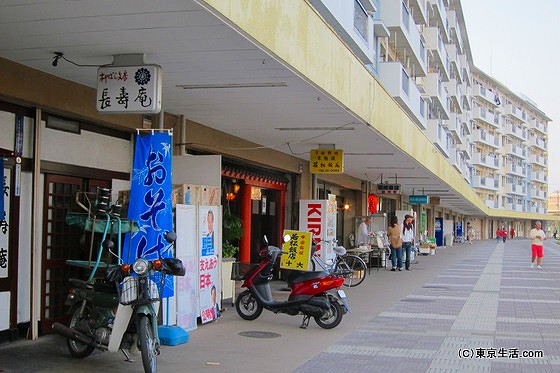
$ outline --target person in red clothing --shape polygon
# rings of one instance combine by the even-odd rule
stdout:
[[[510,237],[512,240],[515,236],[515,229],[512,227],[511,226],[510,233]]]

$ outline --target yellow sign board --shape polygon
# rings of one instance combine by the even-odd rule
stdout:
[[[283,269],[304,270],[302,271],[311,270],[310,261],[312,237],[310,232],[306,232],[290,230],[284,230],[283,236],[290,235],[290,240],[284,243],[281,250],[287,253],[281,256],[281,260],[280,267]]]
[[[313,149],[310,153],[310,173],[343,173],[344,166],[343,149]]]

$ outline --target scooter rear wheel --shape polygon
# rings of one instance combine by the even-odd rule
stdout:
[[[151,318],[144,314],[138,314],[138,341],[141,353],[144,370],[145,373],[155,373],[157,370],[157,356],[159,353],[157,344],[159,343],[154,336],[153,327]]]
[[[246,320],[254,320],[259,317],[263,310],[263,308],[248,289],[237,296],[235,304],[236,310],[240,317]]]
[[[84,312],[80,318],[80,307],[81,306],[77,305],[70,311],[71,317],[69,325],[70,329],[75,329],[87,335],[92,335],[89,325],[88,319],[91,312],[90,307],[86,305]],[[69,351],[72,356],[79,358],[84,358],[88,356],[93,352],[95,348],[91,346],[75,341],[71,339],[67,339],[67,346]]]
[[[330,305],[330,309],[324,312],[322,316],[314,317],[316,323],[321,327],[325,329],[331,329],[339,325],[342,320],[343,314],[343,310],[341,306],[336,299],[329,299]]]

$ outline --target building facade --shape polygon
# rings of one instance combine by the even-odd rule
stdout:
[[[135,128],[174,128],[175,152],[222,155],[222,195],[239,183],[271,189],[263,201],[245,197],[247,215],[261,221],[264,205],[272,226],[298,228],[298,200],[338,195],[339,203],[350,203],[351,209],[338,215],[345,246],[357,218],[368,214],[367,196],[378,192],[381,212],[391,214],[399,210],[415,210],[422,235],[434,235],[436,218],[441,220],[451,235],[459,223],[471,222],[481,239],[492,237],[494,225],[515,225],[518,232],[526,232],[532,220],[545,214],[547,161],[546,128],[549,119],[534,105],[474,68],[459,0],[376,0],[240,1],[196,0],[169,4],[131,4],[128,9],[155,23],[142,37],[135,17],[112,18],[111,43],[98,39],[99,33],[64,29],[72,22],[57,24],[73,41],[54,33],[47,48],[59,48],[62,42],[85,62],[89,59],[129,52],[133,44],[163,66],[168,97],[163,115],[102,115],[95,110],[95,90],[81,66],[64,66],[45,52],[46,46],[37,48],[33,32],[50,39],[49,26],[61,20],[44,21],[42,3],[31,4],[26,15],[38,17],[31,29],[19,10],[3,4],[3,14],[27,33],[6,36],[0,43],[0,154],[4,159],[7,220],[2,221],[9,265],[0,275],[0,301],[8,312],[0,312],[0,330],[16,333],[19,326],[31,327],[33,336],[48,331],[51,323],[63,315],[64,280],[70,276],[63,263],[75,247],[53,241],[65,228],[63,211],[73,200],[75,191],[126,184],[130,179]],[[312,175],[309,170],[309,146],[337,143],[347,145],[348,166],[359,165],[343,174]],[[375,188],[379,179],[368,177],[364,159],[375,159],[380,170],[392,159],[402,159],[401,175],[410,172],[411,177],[398,180],[407,193],[384,194]],[[263,86],[187,85],[184,81],[202,76],[210,83],[278,77],[286,81],[267,91]],[[107,26],[111,9],[98,9],[99,16],[89,18],[101,29]],[[79,123],[75,132],[51,126],[57,120]],[[409,195],[430,194],[430,204],[412,204]],[[166,25],[173,25],[162,35],[153,35]],[[78,244],[80,235],[64,232]],[[259,250],[253,242],[252,236],[246,247]],[[157,17],[143,16],[157,9]],[[428,180],[434,183],[430,190],[424,186]],[[308,141],[308,149],[295,149]],[[36,49],[37,57],[26,55]],[[394,165],[385,172],[394,173]]]

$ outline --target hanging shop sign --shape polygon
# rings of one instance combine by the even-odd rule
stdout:
[[[412,204],[428,204],[430,200],[430,197],[426,195],[410,195],[409,198],[409,203]]]
[[[112,66],[100,67],[97,72],[97,99],[96,106],[98,112],[110,114],[155,114],[161,112],[162,80],[162,70],[160,66],[154,65],[143,65],[139,66]]]
[[[310,173],[343,173],[344,169],[343,164],[344,164],[343,151],[342,149],[313,149],[310,153]]]
[[[377,189],[378,193],[383,194],[400,194],[401,192],[400,184],[399,184],[398,184],[379,183],[378,185],[377,183]]]

